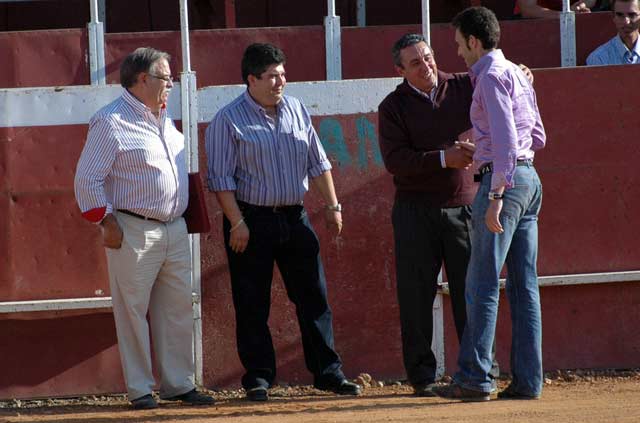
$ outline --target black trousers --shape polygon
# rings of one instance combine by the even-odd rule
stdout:
[[[435,208],[419,198],[396,198],[392,211],[395,245],[397,291],[399,305],[404,364],[408,379],[412,385],[426,384],[435,382],[437,362],[431,347],[433,335],[433,319],[432,311],[437,289],[437,278],[443,262],[446,270],[453,314],[458,340],[461,340],[466,321],[465,282],[468,262],[470,257],[471,207],[465,206],[450,208]],[[496,378],[499,374],[499,368],[494,359],[494,368],[491,373]]]
[[[226,251],[228,258],[236,320],[236,333],[238,354],[246,372],[242,379],[243,388],[250,389],[258,386],[271,387],[276,375],[275,353],[268,324],[274,263],[278,265],[289,299],[294,303],[300,329],[306,367],[314,376],[314,385],[321,389],[335,385],[344,378],[341,368],[341,360],[334,348],[332,313],[328,303],[325,277],[319,253],[319,241],[302,206],[289,206],[277,209],[239,203],[245,222],[251,232],[247,249],[238,255],[229,248],[230,222],[225,218],[223,224]]]

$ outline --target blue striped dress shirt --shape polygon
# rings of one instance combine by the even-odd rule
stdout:
[[[246,91],[217,113],[207,128],[205,141],[208,167],[208,183],[211,191],[236,191],[236,199],[250,204],[262,206],[291,205],[302,204],[304,195],[308,189],[308,178],[318,176],[332,168],[329,162],[316,132],[312,125],[309,113],[299,99],[284,95],[277,106],[277,119],[271,118],[261,106]]]
[[[154,116],[150,109],[125,90],[122,96],[100,110],[90,120],[87,140],[78,163],[75,178],[75,196],[83,214],[92,210],[105,208],[104,215],[118,209],[125,209],[144,216],[164,221],[169,221],[184,214],[188,200],[188,177],[185,159],[184,138],[167,116],[166,109],[162,108],[158,117]]]
[[[629,50],[618,34],[606,43],[601,45],[588,56],[586,62],[587,66],[602,65],[640,64],[640,42],[636,42],[633,49]]]

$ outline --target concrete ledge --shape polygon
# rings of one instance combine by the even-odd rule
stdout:
[[[640,282],[640,271],[626,271],[622,272],[590,273],[584,274],[545,276],[539,276],[539,287],[560,286],[572,285],[595,284],[609,283],[630,282]],[[441,287],[443,294],[449,294],[448,283],[444,282]],[[500,279],[500,285],[502,289],[505,285],[506,279]]]

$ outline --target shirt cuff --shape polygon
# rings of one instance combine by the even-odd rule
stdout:
[[[82,213],[82,217],[91,222],[96,224],[100,224],[107,214],[112,213],[113,208],[111,204],[107,204],[106,206],[94,208],[86,211]]]
[[[332,169],[331,163],[327,160],[324,160],[318,164],[310,168],[309,167],[308,173],[310,177],[314,178],[319,176],[323,173],[327,171]]]
[[[445,154],[444,150],[440,150],[440,163],[442,168],[446,168]]]
[[[510,178],[506,177],[508,176],[503,172],[496,172],[495,169],[492,174],[491,183],[491,190],[494,191],[498,189],[503,187],[506,189],[512,188],[513,176],[512,174]]]
[[[209,190],[214,192],[225,191],[236,191],[237,187],[236,183],[233,177],[227,176],[228,177],[209,178],[208,181],[209,186]]]

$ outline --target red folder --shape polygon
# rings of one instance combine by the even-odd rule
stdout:
[[[210,223],[206,205],[205,196],[200,175],[197,171],[196,173],[189,173],[188,177],[189,183],[189,199],[187,208],[184,213],[183,216],[186,222],[188,233],[206,233],[210,231]]]

